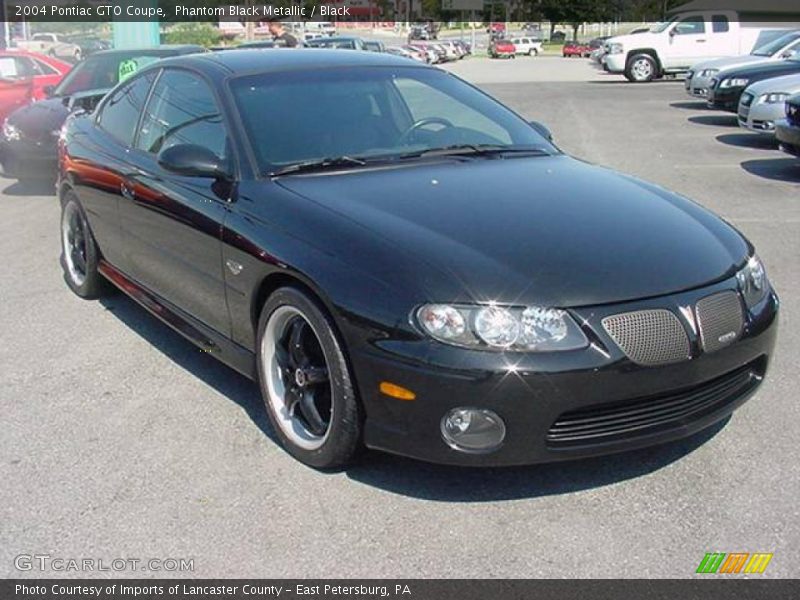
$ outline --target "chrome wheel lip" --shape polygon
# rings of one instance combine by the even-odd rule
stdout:
[[[313,325],[300,310],[292,306],[286,305],[277,308],[269,317],[261,342],[261,364],[267,398],[278,426],[287,438],[294,444],[302,449],[311,451],[319,449],[329,437],[335,417],[335,407],[331,401],[330,416],[326,433],[321,437],[309,431],[299,419],[290,413],[285,401],[286,383],[283,379],[281,366],[278,361],[276,347],[286,333],[287,326],[293,319],[298,317],[304,320],[319,341],[319,334]],[[323,347],[322,351],[327,366],[331,363]],[[330,384],[331,400],[333,396],[332,382]]]
[[[78,207],[74,202],[68,202],[64,209],[61,226],[62,232],[62,250],[68,274],[73,283],[77,286],[82,286],[86,279],[86,273],[80,269],[75,260],[75,252],[82,252],[85,260],[86,254],[86,232],[80,214]],[[76,230],[80,227],[80,231]]]

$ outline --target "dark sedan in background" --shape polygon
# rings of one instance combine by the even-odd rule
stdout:
[[[748,66],[723,70],[712,80],[708,90],[707,103],[708,107],[737,113],[741,96],[747,86],[762,80],[800,73],[800,53],[795,52],[791,57],[777,61],[769,61]]]
[[[577,458],[641,447],[686,436],[725,418],[758,388],[771,361],[777,330],[778,299],[751,244],[730,225],[693,202],[654,185],[565,156],[551,143],[545,126],[526,121],[479,90],[448,73],[383,53],[290,50],[271,52],[241,50],[168,59],[137,72],[107,95],[93,113],[71,116],[61,138],[58,192],[61,204],[62,264],[67,285],[81,298],[98,298],[110,281],[206,352],[258,381],[276,435],[291,455],[316,468],[346,465],[361,445],[433,461],[466,465],[508,465]]]
[[[0,158],[5,176],[22,180],[29,179],[54,179],[57,171],[57,153],[56,144],[61,127],[69,114],[78,109],[92,110],[100,99],[119,82],[161,58],[205,51],[201,46],[183,45],[138,49],[111,50],[96,52],[73,68],[69,73],[49,94],[49,98],[30,104],[11,113],[4,122],[0,139]]]

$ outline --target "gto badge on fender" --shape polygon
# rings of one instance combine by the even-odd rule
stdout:
[[[230,259],[226,259],[226,265],[230,272],[234,275],[240,274],[243,269],[243,265],[237,262]]]

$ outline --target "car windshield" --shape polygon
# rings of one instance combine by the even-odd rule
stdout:
[[[768,43],[762,45],[752,51],[752,55],[768,57],[772,56],[783,49],[786,46],[800,37],[797,33],[790,33],[782,36]]]
[[[351,165],[358,161],[402,159],[450,148],[483,150],[490,147],[495,151],[528,149],[549,154],[558,152],[555,147],[518,116],[486,95],[452,75],[434,69],[410,67],[358,67],[314,69],[244,76],[231,81],[232,91],[262,174],[273,173],[289,165],[345,158]]]
[[[54,91],[54,96],[69,96],[82,92],[92,90],[103,90],[112,88],[120,81],[130,76],[140,69],[158,60],[161,57],[149,55],[132,55],[116,54],[91,56],[70,71]]]
[[[650,32],[655,33],[660,33],[667,29],[671,25],[674,23],[677,17],[674,18],[667,21],[657,23],[650,28]]]

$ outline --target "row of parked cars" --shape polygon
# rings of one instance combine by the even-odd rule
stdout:
[[[800,29],[786,33],[768,43],[753,50],[750,54],[706,61],[696,64],[686,73],[685,84],[686,93],[693,98],[704,99],[708,107],[737,114],[740,127],[763,135],[776,137],[783,151],[800,157]]]
[[[542,50],[542,41],[538,38],[523,35],[515,37],[492,37],[488,47],[488,54],[490,58],[514,58],[519,55],[528,56],[538,56]]]

